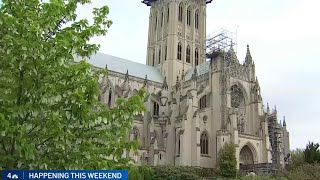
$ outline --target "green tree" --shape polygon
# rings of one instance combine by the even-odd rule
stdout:
[[[310,163],[320,163],[320,154],[319,143],[310,142],[306,145],[306,149],[304,151],[304,156],[305,162]]]
[[[291,169],[299,166],[304,164],[305,163],[304,158],[304,150],[302,149],[295,149],[297,150],[292,150],[290,153],[290,158],[289,169]]]
[[[143,101],[144,91],[126,100],[120,98],[117,104],[117,108],[109,109],[97,99],[100,93],[98,81],[106,74],[106,70],[94,70],[90,64],[84,60],[99,50],[99,45],[87,43],[91,37],[105,35],[112,22],[107,19],[108,7],[94,8],[92,12],[94,17],[92,23],[85,19],[76,20],[76,12],[77,6],[87,4],[91,0],[50,0],[45,2],[37,0],[14,1],[10,0],[3,0],[0,9],[0,121],[0,168],[13,169],[112,169],[126,166],[131,160],[122,157],[123,152],[127,149],[135,148],[137,144],[126,140],[128,133],[132,126],[133,116],[144,111]],[[75,61],[74,56],[81,57],[82,61]]]
[[[228,178],[232,178],[236,177],[237,171],[237,167],[236,152],[235,145],[231,143],[227,143],[219,150],[218,157],[218,171],[221,176]]]

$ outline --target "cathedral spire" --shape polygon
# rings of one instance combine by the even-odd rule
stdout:
[[[270,112],[269,103],[267,103],[267,112],[269,115]]]
[[[123,82],[121,87],[124,92],[128,91],[129,89],[129,76],[128,69],[125,76],[124,82]]]
[[[125,81],[124,79],[125,82],[129,80],[129,79],[128,68],[125,76]]]
[[[248,65],[252,63],[252,57],[250,52],[249,45],[247,45],[247,50],[245,60],[245,64]]]
[[[285,115],[283,118],[283,127],[286,127]]]
[[[145,75],[144,84],[143,82],[143,87],[147,87],[148,81],[147,75]]]
[[[236,54],[233,48],[233,42],[231,42],[230,49],[229,47],[228,53],[231,58],[232,61],[238,61]]]
[[[162,89],[164,90],[167,90],[168,88],[168,86],[167,81],[165,76],[164,81],[162,85]]]
[[[105,68],[106,72],[105,76],[108,77],[108,68],[106,63]]]

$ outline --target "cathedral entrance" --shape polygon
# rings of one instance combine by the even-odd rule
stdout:
[[[254,157],[252,152],[250,148],[246,145],[241,149],[240,154],[240,165],[247,165],[254,164]]]

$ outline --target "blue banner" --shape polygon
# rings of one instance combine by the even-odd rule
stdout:
[[[2,173],[2,179],[5,180],[72,180],[90,180],[88,179],[95,180],[128,180],[128,171],[126,170],[3,170]]]

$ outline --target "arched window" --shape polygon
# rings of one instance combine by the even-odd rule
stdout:
[[[155,50],[153,50],[152,61],[152,66],[156,65],[155,64]]]
[[[195,50],[195,64],[196,66],[199,65],[199,52],[197,48]]]
[[[177,154],[180,155],[181,151],[181,146],[180,135],[179,133],[177,137],[178,139],[178,145]]]
[[[178,44],[178,48],[177,59],[180,60],[182,59],[182,47],[180,41]]]
[[[207,155],[208,153],[208,146],[209,148],[208,143],[208,136],[207,132],[203,132],[200,137],[200,150],[201,154],[203,154]]]
[[[199,27],[199,12],[200,11],[196,10],[195,15],[195,28],[198,29]]]
[[[231,89],[231,94],[230,92],[231,98],[231,107],[234,108],[238,108],[242,106],[243,108],[244,104],[244,98],[241,88],[237,85],[232,85],[230,91]]]
[[[182,18],[183,16],[182,17],[183,11],[183,5],[181,2],[179,5],[178,18],[179,21],[182,22]]]
[[[190,5],[187,9],[187,25],[189,25],[190,27],[191,23],[191,8]]]
[[[108,101],[108,107],[110,108],[111,107],[112,99],[112,92],[110,88],[109,92]]]
[[[158,60],[159,65],[161,62],[161,45],[159,49]]]
[[[159,104],[155,102],[153,104],[153,115],[154,115],[158,116],[159,114]]]
[[[186,49],[186,62],[189,63],[190,63],[190,46],[188,45]]]
[[[170,10],[168,6],[167,11],[167,24],[169,22],[169,18],[170,12],[169,13]]]
[[[138,140],[139,136],[139,131],[137,127],[134,127],[133,130],[133,140]]]
[[[205,95],[201,97],[199,103],[200,109],[206,108],[208,104],[207,99],[207,95]]]
[[[166,61],[167,57],[167,44],[165,47],[165,54],[164,61]]]
[[[163,26],[163,22],[164,16],[163,10],[162,9],[161,18],[161,28]]]
[[[155,12],[155,31],[157,29],[157,25],[158,21],[157,16],[157,12]]]
[[[240,158],[239,156],[240,162],[241,164],[246,165],[254,164],[254,156],[250,148],[246,145],[241,149],[240,154]]]

